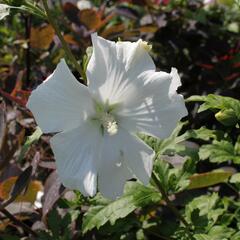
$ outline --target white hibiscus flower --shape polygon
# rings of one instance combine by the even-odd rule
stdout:
[[[9,15],[10,11],[10,6],[5,4],[0,4],[0,20],[1,20],[5,17]]]
[[[154,64],[148,52],[148,45],[141,40],[134,42],[112,42],[99,37],[92,33],[93,53],[87,68],[88,87],[79,83],[72,74],[64,60],[59,63],[56,69],[37,89],[32,92],[27,105],[32,112],[38,124],[44,133],[53,133],[58,132],[50,141],[56,160],[57,168],[60,178],[64,185],[71,189],[77,189],[87,196],[94,196],[98,189],[106,197],[114,199],[122,194],[125,181],[136,176],[143,184],[148,184],[152,171],[154,152],[150,147],[137,137],[136,133],[143,133],[160,138],[165,138],[169,136],[180,119],[187,114],[183,97],[175,92],[181,83],[176,69],[172,69],[171,73],[157,72]]]

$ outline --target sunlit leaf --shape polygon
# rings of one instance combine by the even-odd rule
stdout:
[[[210,172],[198,174],[195,174],[190,177],[190,184],[188,187],[188,189],[194,189],[206,187],[210,186],[227,181],[227,180],[232,174],[231,172],[217,171],[214,171]]]
[[[232,176],[230,179],[230,183],[240,183],[240,173],[237,173],[233,175]]]

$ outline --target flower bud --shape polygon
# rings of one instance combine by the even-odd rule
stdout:
[[[226,126],[231,126],[236,125],[236,124],[238,121],[238,119],[233,109],[224,109],[220,111],[215,114],[216,119],[221,123]]]

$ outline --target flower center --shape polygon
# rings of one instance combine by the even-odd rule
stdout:
[[[108,133],[110,136],[115,135],[118,131],[118,126],[117,122],[114,117],[114,116],[106,112],[104,112],[104,114],[103,112],[99,118],[99,120],[104,131]]]
[[[103,104],[98,102],[99,101],[94,101],[95,103],[95,109],[96,113],[95,116],[92,117],[92,120],[96,121],[101,124],[100,125],[102,132],[102,134],[106,133],[111,136],[117,134],[118,130],[118,123],[115,117],[115,115],[114,113],[119,106],[119,104],[112,104],[111,106],[107,100],[106,103]]]

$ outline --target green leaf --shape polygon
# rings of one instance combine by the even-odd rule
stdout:
[[[61,227],[60,222],[61,224],[61,217],[58,212],[56,208],[54,208],[49,212],[47,220],[48,221],[48,225],[53,235],[56,239],[58,239]]]
[[[184,101],[189,102],[198,102],[201,101],[199,102],[206,101],[207,101],[207,96],[191,95],[193,96],[191,96]]]
[[[155,172],[158,179],[165,191],[166,192],[170,191],[169,190],[169,185],[170,171],[170,167],[168,163],[162,160],[156,160],[154,166],[154,172]]]
[[[237,174],[232,175],[231,180],[230,178],[230,183],[240,183],[240,173],[235,173]]]
[[[180,140],[180,137],[184,139],[182,140],[186,140],[191,138],[195,139],[199,139],[205,141],[210,141],[208,140],[213,139],[215,140],[223,138],[224,132],[223,132],[219,130],[212,130],[206,128],[206,127],[202,127],[198,129],[190,130],[186,131],[184,134],[178,137],[178,140]]]
[[[211,238],[211,240],[228,240],[233,235],[235,231],[231,228],[224,226],[215,226],[213,227],[212,227],[208,233],[208,234]]]
[[[220,163],[228,161],[232,161],[235,163],[240,163],[240,156],[236,154],[235,153],[234,146],[230,142],[223,140],[221,141],[213,141],[213,143],[211,144],[202,145],[199,151],[199,156],[201,160],[205,160],[209,158],[209,161],[212,162],[216,163]]]
[[[225,182],[232,174],[231,172],[219,171],[211,171],[213,172],[208,172],[199,174],[195,174],[190,177],[190,184],[188,187],[188,189],[196,189],[211,186],[220,183]]]
[[[185,212],[186,216],[186,220],[194,226],[195,232],[196,233],[198,233],[207,234],[206,236],[208,236],[207,232],[208,233],[212,227],[216,224],[221,217],[226,211],[228,207],[228,203],[224,204],[222,200],[219,198],[217,193],[213,193],[212,195],[203,195],[199,197],[194,198],[191,202],[186,205]],[[197,239],[201,239],[200,237]]]
[[[153,150],[158,154],[156,155],[162,155],[166,150],[171,149],[175,149],[176,144],[178,144],[181,140],[182,142],[182,138],[178,140],[178,138],[177,137],[182,128],[186,123],[187,122],[179,122],[177,126],[169,137],[163,140],[158,139],[153,137],[147,136],[143,134],[139,134],[139,137],[144,141],[150,146],[154,149]]]
[[[28,137],[21,150],[20,155],[18,161],[21,162],[32,144],[38,141],[42,135],[43,134],[40,128],[38,126],[32,135]]]
[[[215,112],[216,113],[215,115],[216,119],[224,125],[227,126],[232,126],[236,125],[237,122],[240,121],[240,101],[236,99],[229,97],[222,96],[211,94],[210,94],[206,96],[193,96],[187,99],[188,103],[190,101],[201,101],[205,102],[200,106],[198,112],[206,111],[205,110],[209,109]],[[221,111],[216,111],[219,110]]]
[[[82,229],[84,233],[96,227],[98,229],[103,225],[109,221],[113,225],[117,219],[123,218],[139,207],[143,207],[147,205],[155,203],[161,200],[161,196],[159,192],[158,192],[153,188],[145,186],[137,182],[128,182],[125,187],[124,195],[118,199],[105,205],[91,206],[86,214],[84,215]]]

